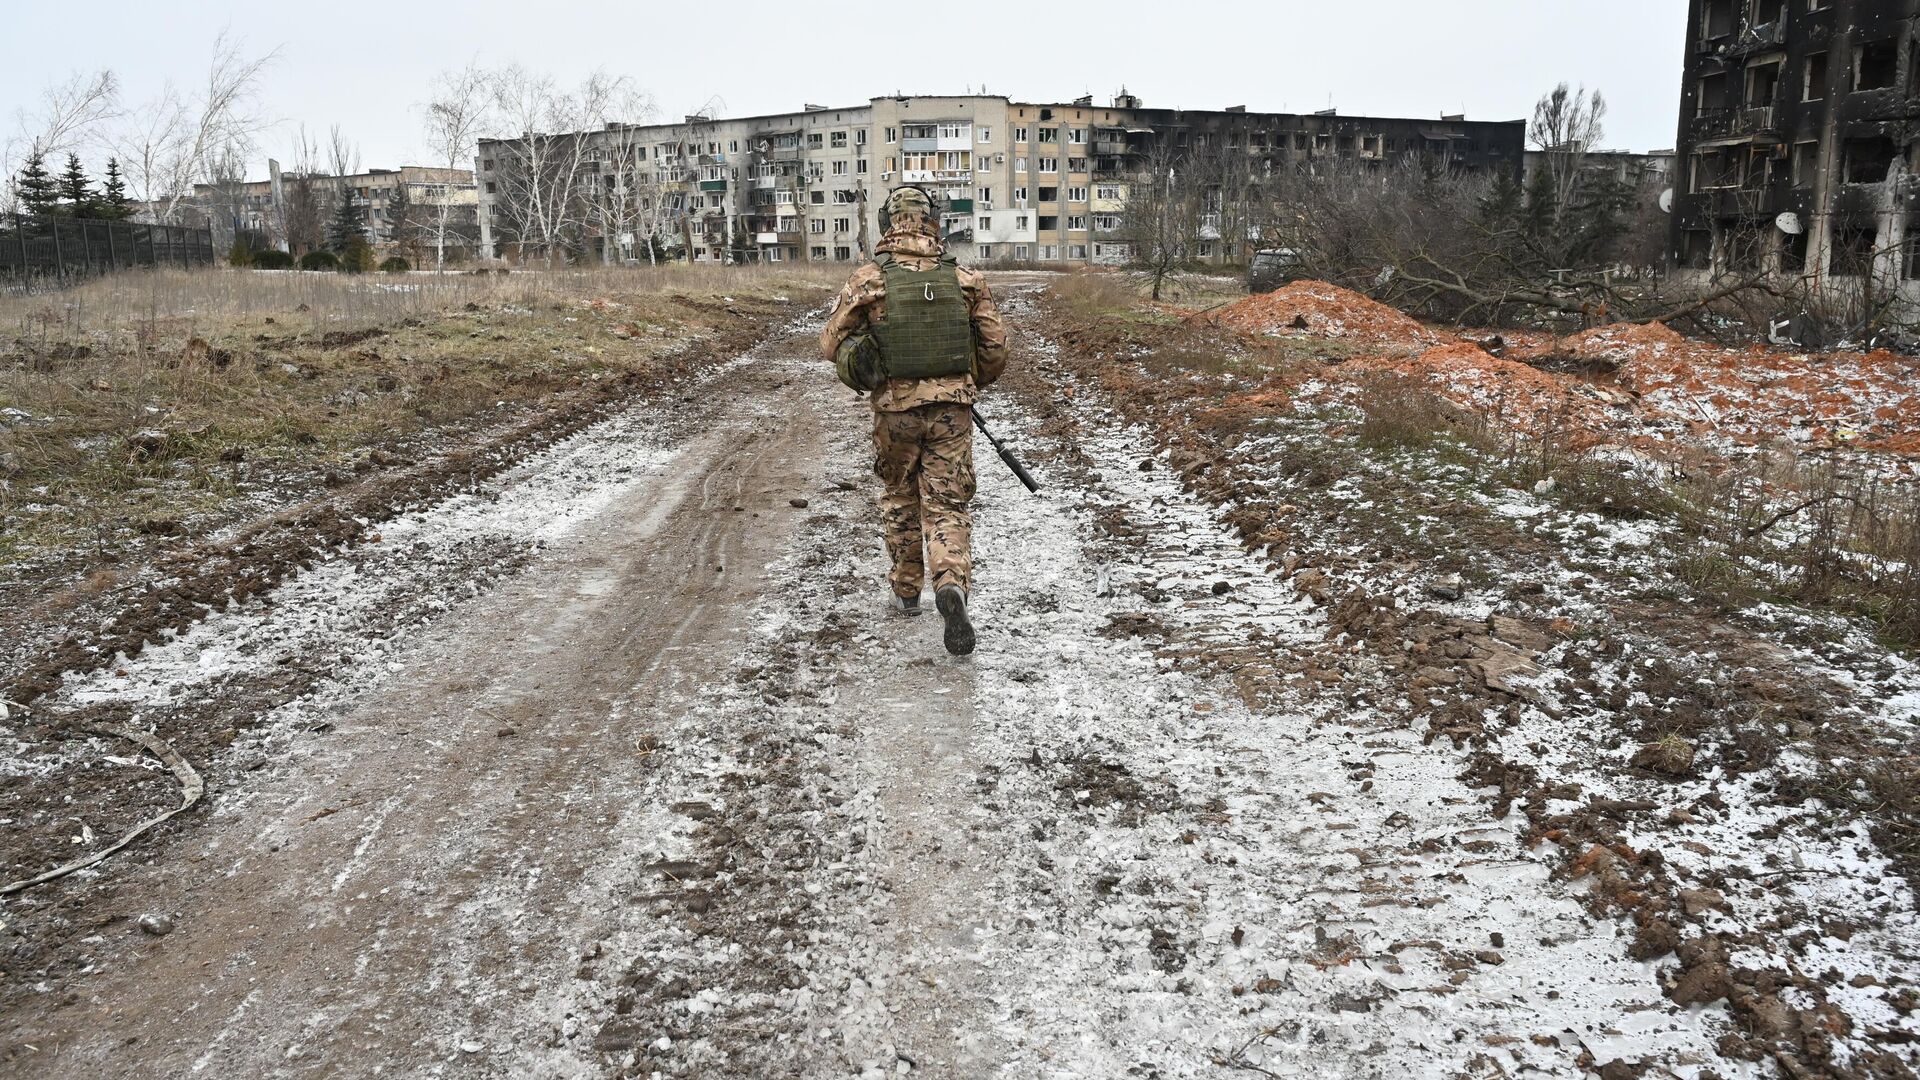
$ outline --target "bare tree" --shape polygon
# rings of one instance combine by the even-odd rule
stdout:
[[[319,248],[323,240],[323,231],[326,212],[312,178],[318,167],[319,150],[302,125],[299,129],[293,159],[292,179],[285,184],[285,225],[289,252],[301,255]]]
[[[1545,171],[1557,212],[1562,212],[1573,204],[1575,190],[1583,170],[1587,151],[1598,147],[1605,133],[1606,101],[1598,89],[1589,91],[1583,86],[1573,90],[1563,81],[1537,102],[1528,127],[1528,142],[1542,153]]]
[[[612,114],[637,100],[627,79],[594,72],[573,92],[562,91],[551,78],[514,65],[494,73],[488,81],[495,125],[510,135],[496,145],[496,205],[504,215],[503,231],[525,251],[538,251],[549,266],[579,248],[592,209],[585,190],[592,130],[623,119]]]
[[[651,101],[623,83],[615,86],[603,108],[606,116],[617,117],[593,132],[581,188],[591,222],[601,238],[601,259],[607,266],[631,256],[632,246],[641,240],[641,226],[645,216],[640,204],[651,186],[645,183],[645,148],[640,139],[641,130],[632,122],[650,119],[654,111]]]
[[[1185,172],[1189,161],[1164,138],[1156,139],[1140,163],[1140,169],[1129,178],[1119,237],[1128,245],[1130,265],[1150,280],[1152,299],[1159,300],[1166,284],[1192,259],[1200,233],[1200,196],[1195,178]]]
[[[136,111],[134,125],[120,135],[115,147],[138,200],[149,208],[149,216],[164,224],[177,220],[181,203],[192,195],[193,185],[207,177],[217,156],[232,147],[247,155],[266,123],[253,108],[261,75],[277,56],[278,49],[259,55],[248,54],[242,43],[223,32],[214,42],[204,82],[192,94],[183,93],[170,84]]]
[[[112,72],[104,69],[94,74],[78,73],[44,90],[39,110],[16,109],[14,133],[0,143],[0,173],[4,173],[4,185],[0,187],[0,212],[19,209],[16,172],[23,162],[50,158],[58,151],[75,152],[93,127],[114,115],[117,109],[117,81]]]
[[[475,166],[472,156],[478,135],[486,124],[489,99],[487,74],[475,64],[464,68],[441,73],[434,81],[432,96],[424,108],[427,138],[437,162],[450,171],[461,168],[462,161]],[[425,224],[433,239],[436,269],[444,272],[448,237],[453,227],[455,208],[450,185],[425,211]],[[483,182],[476,174],[476,183]]]
[[[80,148],[101,125],[119,115],[118,80],[112,71],[104,69],[91,73],[74,73],[66,81],[45,88],[40,108],[33,113],[24,108],[16,111],[16,134],[0,146],[0,170],[6,174],[5,204],[10,208],[15,201],[14,176],[19,162],[38,157],[46,159],[61,151],[72,152]]]

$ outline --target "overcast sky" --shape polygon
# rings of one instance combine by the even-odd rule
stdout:
[[[42,88],[82,67],[111,67],[130,103],[202,76],[211,42],[225,28],[258,53],[278,48],[258,105],[280,127],[264,136],[260,154],[289,158],[295,124],[323,133],[336,122],[359,145],[365,166],[428,162],[417,109],[433,72],[476,60],[489,65],[516,62],[574,83],[597,66],[629,77],[656,100],[661,116],[678,116],[717,96],[730,116],[794,110],[806,102],[850,106],[884,94],[988,92],[1030,101],[1065,101],[1089,92],[1102,102],[1123,84],[1151,106],[1308,112],[1333,106],[1344,114],[1427,116],[1464,111],[1471,119],[1516,119],[1559,80],[1601,88],[1610,101],[1606,144],[1633,151],[1673,146],[1685,17],[1683,0],[1282,0],[1236,4],[1197,0],[1111,0],[1105,4],[810,2],[654,3],[643,0],[542,3],[513,0],[334,5],[319,3],[155,5],[151,0],[91,0],[78,30],[72,5],[24,1],[12,6],[0,47],[0,123],[14,136],[18,109],[35,110]]]

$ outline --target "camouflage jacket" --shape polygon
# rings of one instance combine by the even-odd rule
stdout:
[[[1004,372],[1007,362],[1005,329],[984,277],[978,272],[961,266],[958,271],[960,288],[968,301],[976,351],[976,378],[969,375],[913,380],[895,379],[871,395],[876,412],[901,412],[933,403],[973,404],[980,388],[992,383]],[[886,294],[884,273],[876,263],[868,263],[857,270],[839,293],[819,341],[824,355],[831,363],[844,341],[884,313]],[[910,225],[890,230],[877,248],[878,253],[890,253],[903,265],[913,269],[931,269],[942,252],[937,239]]]

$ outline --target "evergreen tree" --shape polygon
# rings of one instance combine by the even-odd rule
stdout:
[[[127,195],[125,182],[116,159],[109,158],[106,167],[103,189],[98,216],[110,220],[126,220],[133,216],[135,207]]]
[[[361,212],[353,206],[353,191],[342,183],[338,188],[335,211],[327,229],[326,248],[338,254],[345,253],[355,240],[365,243],[365,227]]]
[[[1512,227],[1519,217],[1525,193],[1520,183],[1509,171],[1501,170],[1497,174],[1493,184],[1486,194],[1479,200],[1477,210],[1481,225],[1492,232]]]
[[[37,153],[29,157],[17,180],[17,189],[21,210],[30,215],[48,215],[57,211],[59,200],[59,184],[45,168],[43,155]]]
[[[1568,240],[1573,256],[1583,263],[1604,264],[1614,260],[1621,240],[1627,232],[1626,215],[1632,208],[1636,192],[1633,187],[1609,171],[1599,170],[1583,177],[1566,215],[1566,223],[1569,233]]]
[[[417,260],[420,235],[420,225],[415,219],[415,209],[408,186],[404,182],[396,181],[394,192],[387,202],[386,210],[391,244],[398,254],[412,261]]]
[[[64,213],[70,217],[84,218],[93,217],[97,208],[97,200],[89,180],[77,155],[69,152],[65,169],[59,180],[59,192],[64,204]]]
[[[1545,236],[1552,232],[1561,212],[1556,185],[1549,169],[1541,168],[1535,171],[1527,186],[1524,218],[1528,234],[1535,236]]]

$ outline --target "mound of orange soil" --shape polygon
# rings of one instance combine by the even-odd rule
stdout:
[[[1627,404],[1626,398],[1577,380],[1567,379],[1515,361],[1495,357],[1473,344],[1455,343],[1432,348],[1410,357],[1366,357],[1343,364],[1343,370],[1355,372],[1387,372],[1419,380],[1454,403],[1484,415],[1490,424],[1538,434],[1557,430],[1577,442],[1596,440],[1598,431],[1611,426],[1610,409]]]
[[[1638,394],[1649,409],[1693,426],[1741,439],[1785,438],[1813,443],[1860,443],[1908,453],[1920,439],[1920,361],[1884,351],[1807,353],[1766,346],[1731,349],[1691,341],[1658,324],[1601,328],[1575,337],[1567,344],[1575,355],[1606,359],[1618,365],[1620,383]]]
[[[1297,281],[1273,292],[1254,295],[1210,313],[1206,318],[1253,334],[1277,336],[1303,336],[1352,341],[1375,345],[1417,347],[1442,344],[1453,339],[1427,327],[1405,314],[1361,294],[1323,281]]]

